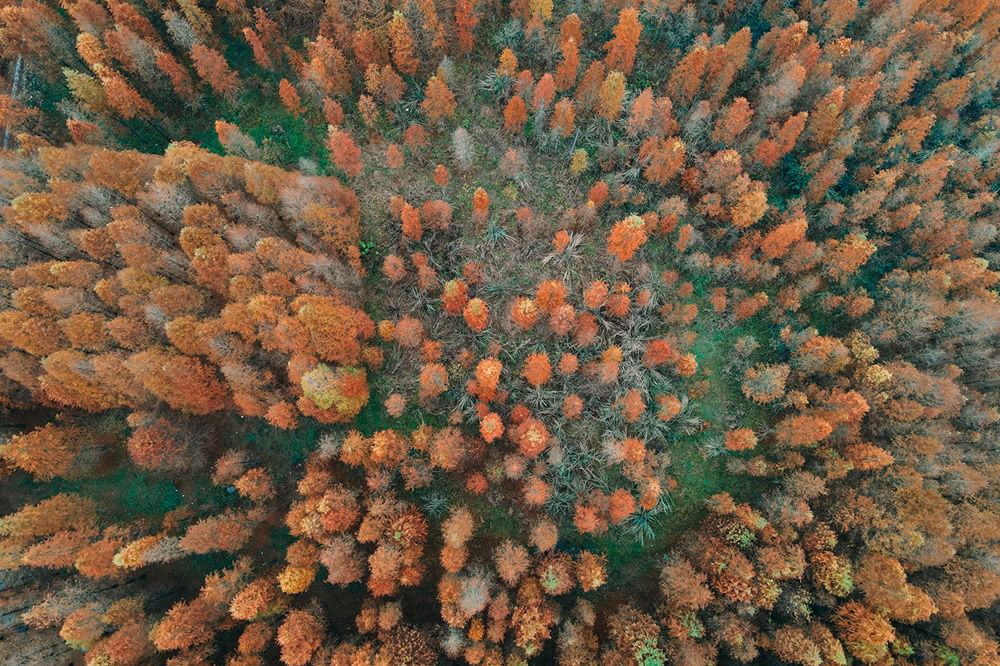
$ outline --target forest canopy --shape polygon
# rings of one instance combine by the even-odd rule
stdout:
[[[1000,593],[1000,311],[1000,6],[989,0],[394,0],[2,0],[0,7],[0,571],[0,664],[296,666],[842,664],[1000,665],[996,618]]]

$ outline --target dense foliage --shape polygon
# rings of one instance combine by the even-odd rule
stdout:
[[[383,666],[445,663],[639,666],[725,663],[998,665],[995,613],[1000,596],[1000,317],[997,191],[1000,187],[1000,7],[988,0],[657,0],[554,3],[550,0],[365,1],[11,0],[0,3],[3,148],[0,152],[0,607],[0,664]]]

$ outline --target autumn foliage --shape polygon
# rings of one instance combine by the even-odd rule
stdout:
[[[19,2],[1,7],[0,158],[0,600],[0,662],[15,664],[412,665],[988,664],[1000,663],[995,618],[1000,598],[996,433],[1000,423],[997,194],[1000,175],[1000,9],[989,1],[556,3],[546,0],[369,3]]]

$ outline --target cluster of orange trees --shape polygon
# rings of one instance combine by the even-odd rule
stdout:
[[[994,615],[1000,596],[1000,399],[1000,217],[1000,10],[988,0],[759,0],[755,2],[475,0],[397,2],[194,0],[0,2],[0,126],[0,410],[0,664],[181,665],[654,665],[731,663],[984,665],[1000,663]]]

